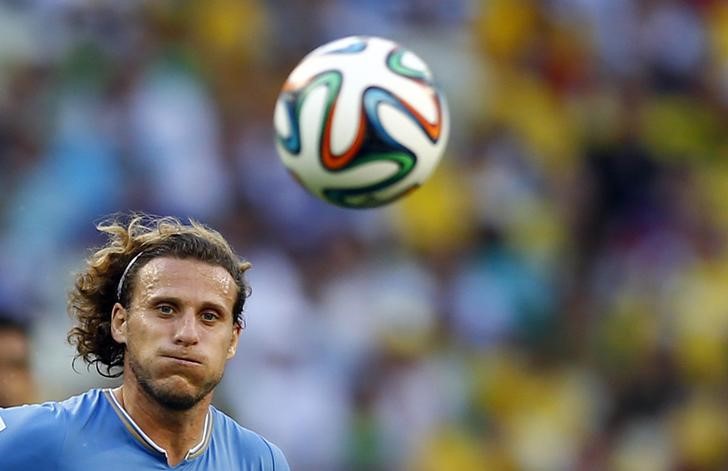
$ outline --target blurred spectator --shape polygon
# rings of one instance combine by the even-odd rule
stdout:
[[[0,407],[8,407],[36,402],[38,397],[31,364],[31,340],[28,326],[16,317],[11,316],[8,312],[2,311],[0,315]]]

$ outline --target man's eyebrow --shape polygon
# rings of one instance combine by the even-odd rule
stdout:
[[[170,295],[156,294],[158,295],[151,295],[146,298],[149,303],[155,303],[166,302],[172,304],[178,304],[182,303],[182,299],[176,296]]]

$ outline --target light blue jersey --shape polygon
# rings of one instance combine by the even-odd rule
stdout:
[[[63,471],[92,470],[115,471],[144,470],[201,470],[288,471],[289,467],[280,449],[257,434],[242,427],[223,413],[211,406],[206,418],[202,440],[187,453],[186,459],[173,468],[168,465],[165,452],[138,427],[118,403],[110,390],[95,389],[61,402],[52,402],[4,409],[0,408],[0,471]]]

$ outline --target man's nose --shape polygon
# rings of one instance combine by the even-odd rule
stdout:
[[[197,343],[199,340],[199,328],[196,315],[192,312],[186,312],[181,316],[179,317],[176,325],[175,338],[175,343],[186,345],[191,345]]]

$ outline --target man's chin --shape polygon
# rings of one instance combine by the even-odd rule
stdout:
[[[209,395],[222,378],[221,376],[214,378],[206,378],[200,375],[200,369],[170,370],[166,368],[159,369],[153,373],[151,369],[143,368],[141,364],[130,357],[129,364],[131,371],[140,387],[148,397],[159,404],[163,408],[174,411],[184,411],[192,408]]]
[[[170,410],[181,411],[185,411],[191,409],[200,402],[202,398],[196,396],[172,393],[166,394],[162,393],[155,398],[158,403],[163,407]]]
[[[210,390],[202,390],[191,385],[184,378],[175,377],[167,379],[161,384],[154,384],[140,383],[145,392],[161,406],[167,409],[177,411],[183,411],[191,409],[207,396]]]

